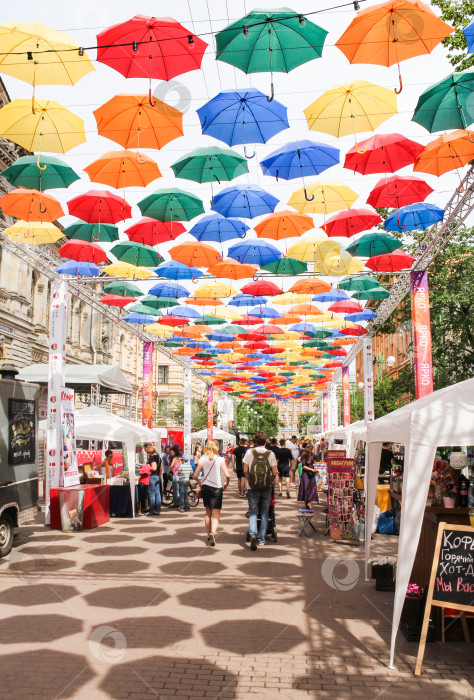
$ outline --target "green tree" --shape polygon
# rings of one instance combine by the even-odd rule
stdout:
[[[192,430],[199,430],[204,429],[207,425],[207,401],[202,399],[192,398],[191,419]],[[161,417],[161,422],[170,422],[175,425],[183,425],[184,421],[184,398],[181,397],[177,399],[176,398],[169,408],[166,416],[159,416],[158,421]],[[216,414],[217,412],[216,405],[214,405],[214,426],[216,423]]]
[[[245,433],[251,436],[258,430],[263,430],[269,436],[277,437],[280,429],[283,425],[279,419],[279,416],[277,404],[266,401],[262,402],[250,400],[248,401],[242,401],[238,404],[236,409],[237,425],[240,432]]]
[[[310,422],[313,424],[320,424],[320,417],[319,412],[305,412],[300,414],[298,418],[298,431],[299,435],[305,435],[307,431],[307,427]]]
[[[473,5],[472,0],[432,0],[432,4],[438,6],[441,10],[441,15],[442,19],[450,24],[455,28],[455,32],[450,35],[441,43],[449,49],[448,58],[456,71],[466,70],[474,65],[474,55],[466,53],[467,43],[462,30],[473,20]]]

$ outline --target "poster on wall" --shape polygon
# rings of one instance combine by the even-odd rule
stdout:
[[[29,400],[10,398],[8,402],[9,430],[8,435],[8,464],[14,466],[31,463],[35,461],[35,447],[36,443],[35,424],[35,400]]]
[[[350,458],[333,456],[327,458],[328,498],[328,518],[330,535],[333,541],[359,541],[353,522],[353,500],[355,488],[356,460]]]
[[[75,429],[75,397],[74,390],[65,387],[61,387],[61,399],[60,403],[61,413],[62,456],[62,473],[60,477],[60,484],[65,487],[80,484],[77,460]]]

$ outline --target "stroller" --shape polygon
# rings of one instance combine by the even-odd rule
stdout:
[[[277,532],[275,514],[275,502],[276,504],[274,488],[272,485],[272,491],[269,509],[268,518],[268,523],[266,535],[266,538],[271,537],[274,543],[278,542],[277,541]],[[261,521],[260,513],[257,518],[257,529],[259,529]],[[247,529],[246,536],[246,542],[250,542],[250,534]],[[245,516],[248,520],[249,515],[249,511],[247,511]]]

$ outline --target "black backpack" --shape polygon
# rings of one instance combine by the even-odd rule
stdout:
[[[269,457],[271,453],[268,449],[263,453],[256,450],[257,449],[252,449],[253,460],[249,469],[248,480],[249,489],[256,491],[264,491],[271,488],[273,479],[272,468],[269,461]]]

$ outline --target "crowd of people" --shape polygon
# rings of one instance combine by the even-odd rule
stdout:
[[[309,440],[299,440],[295,434],[288,440],[271,437],[259,430],[251,441],[241,437],[238,446],[229,448],[224,455],[217,440],[209,440],[203,450],[200,442],[196,445],[191,459],[185,458],[177,444],[165,446],[160,456],[151,442],[145,445],[147,456],[146,464],[141,467],[139,477],[139,507],[144,514],[150,517],[161,515],[163,492],[171,482],[173,499],[169,507],[184,512],[189,511],[188,490],[192,476],[198,483],[205,510],[205,526],[208,546],[215,546],[224,492],[229,487],[231,471],[236,474],[239,497],[248,499],[249,538],[252,551],[265,544],[270,506],[272,496],[291,498],[291,488],[298,488],[297,500],[304,503],[306,509],[312,509],[312,504],[318,502],[318,494],[315,476],[317,463],[324,461],[327,444],[322,440],[317,444]],[[148,498],[148,511],[145,505]]]

